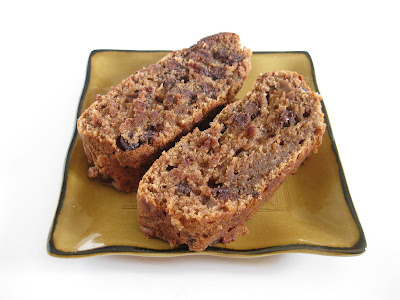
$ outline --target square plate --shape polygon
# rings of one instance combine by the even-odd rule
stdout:
[[[349,193],[324,104],[322,102],[327,129],[318,153],[313,155],[286,181],[282,185],[269,202],[265,203],[252,219],[247,224],[251,234],[238,237],[235,242],[224,245],[220,244],[209,248],[200,254],[247,257],[287,252],[301,252],[334,255],[349,255],[363,253],[366,248],[366,241]],[[82,141],[75,130],[66,161],[63,183],[59,200],[48,242],[48,251],[50,255],[76,257],[105,254],[124,254],[154,256],[169,256],[200,253],[189,252],[187,247],[171,249],[167,242],[157,239],[148,239],[140,232],[137,219],[136,193],[125,193],[103,185],[99,181],[87,178],[88,163],[82,147]],[[141,51],[95,50],[89,56],[86,80],[79,105],[78,116],[95,100],[96,94],[106,94],[110,88],[143,67],[156,62],[165,55],[168,51]],[[252,69],[243,87],[237,97],[242,98],[252,87],[258,74],[276,70],[286,70],[295,71],[303,75],[307,83],[313,90],[318,91],[312,62],[308,52],[255,52],[252,57]]]

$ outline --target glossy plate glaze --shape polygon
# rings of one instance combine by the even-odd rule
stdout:
[[[311,156],[280,188],[269,202],[263,205],[257,214],[247,224],[251,233],[237,238],[235,242],[226,245],[218,244],[199,254],[248,257],[286,252],[300,252],[333,255],[351,255],[363,253],[366,248],[366,241],[348,190],[325,107],[323,105],[327,126],[327,130],[318,153]],[[124,193],[103,185],[97,180],[89,179],[86,175],[88,165],[79,135],[75,132],[67,156],[63,183],[57,209],[48,242],[48,251],[50,255],[76,257],[105,254],[127,254],[147,256],[168,256],[194,254],[185,247],[171,249],[168,243],[158,239],[148,239],[139,230],[137,218],[136,193]],[[86,81],[78,109],[78,117],[95,99],[96,94],[106,94],[110,88],[139,69],[157,61],[168,52],[162,51],[151,52],[136,51],[97,50],[92,52],[89,58]],[[236,97],[241,98],[251,89],[258,74],[276,70],[290,70],[302,74],[310,87],[318,92],[312,62],[308,52],[255,52],[252,57],[252,69],[242,89]]]

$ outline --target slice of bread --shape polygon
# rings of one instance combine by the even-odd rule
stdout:
[[[137,196],[139,224],[143,233],[149,237],[158,237],[167,241],[174,247],[186,243],[191,251],[201,251],[216,243],[227,243],[234,240],[238,235],[247,233],[246,223],[257,211],[262,204],[270,198],[284,180],[298,169],[300,165],[322,142],[322,137],[326,127],[321,109],[320,96],[309,88],[301,75],[288,71],[267,73],[259,76],[252,91],[243,99],[228,105],[216,116],[209,129],[202,131],[196,129],[185,137],[156,161],[144,176],[139,185]]]
[[[97,100],[78,119],[77,126],[90,166],[88,176],[93,178],[98,177],[104,183],[124,191],[131,191],[136,189],[140,179],[154,161],[163,151],[205,119],[214,116],[221,107],[231,101],[242,86],[251,66],[250,60],[251,51],[240,44],[239,36],[232,33],[220,33],[203,39],[190,48],[172,52],[155,64],[143,69],[126,79],[103,96],[98,95]]]

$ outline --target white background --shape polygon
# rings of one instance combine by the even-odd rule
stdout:
[[[184,1],[180,2],[128,1],[37,1],[2,1],[0,5],[0,102],[0,299],[138,299],[202,299],[206,298],[253,299],[400,299],[399,274],[399,221],[400,216],[398,127],[400,115],[399,38],[400,25],[396,1],[261,1],[257,3],[250,1]],[[307,50],[313,59],[319,88],[324,98],[352,197],[366,235],[368,249],[364,255],[352,257],[332,257],[304,254],[288,254],[252,259],[233,259],[204,256],[169,258],[148,258],[121,256],[108,256],[74,259],[52,258],[46,252],[46,241],[60,192],[65,158],[75,125],[77,106],[84,82],[88,56],[92,49],[180,49],[194,44],[198,39],[222,31],[237,32],[243,43],[254,51],[293,50]]]

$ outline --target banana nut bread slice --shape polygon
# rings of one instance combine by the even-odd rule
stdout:
[[[251,50],[241,46],[239,36],[232,33],[221,33],[204,38],[190,48],[171,52],[155,64],[140,70],[114,87],[105,95],[98,95],[96,101],[82,114],[77,123],[78,131],[83,141],[84,150],[91,166],[88,171],[88,176],[92,178],[98,177],[103,183],[124,191],[131,191],[136,189],[140,179],[157,157],[183,135],[192,130],[195,126],[208,117],[213,117],[221,107],[231,101],[242,86],[251,66],[250,60]]]
[[[158,237],[167,241],[174,247],[186,243],[191,251],[202,251],[210,245],[221,242],[226,243],[232,241],[239,235],[247,233],[246,223],[257,211],[262,204],[270,198],[284,180],[298,169],[299,165],[322,143],[322,137],[326,127],[321,109],[320,96],[309,88],[301,75],[287,71],[263,74],[259,76],[252,91],[243,99],[228,105],[216,116],[209,129],[202,131],[196,129],[185,137],[156,161],[144,176],[139,185],[137,197],[140,229],[149,237]]]

